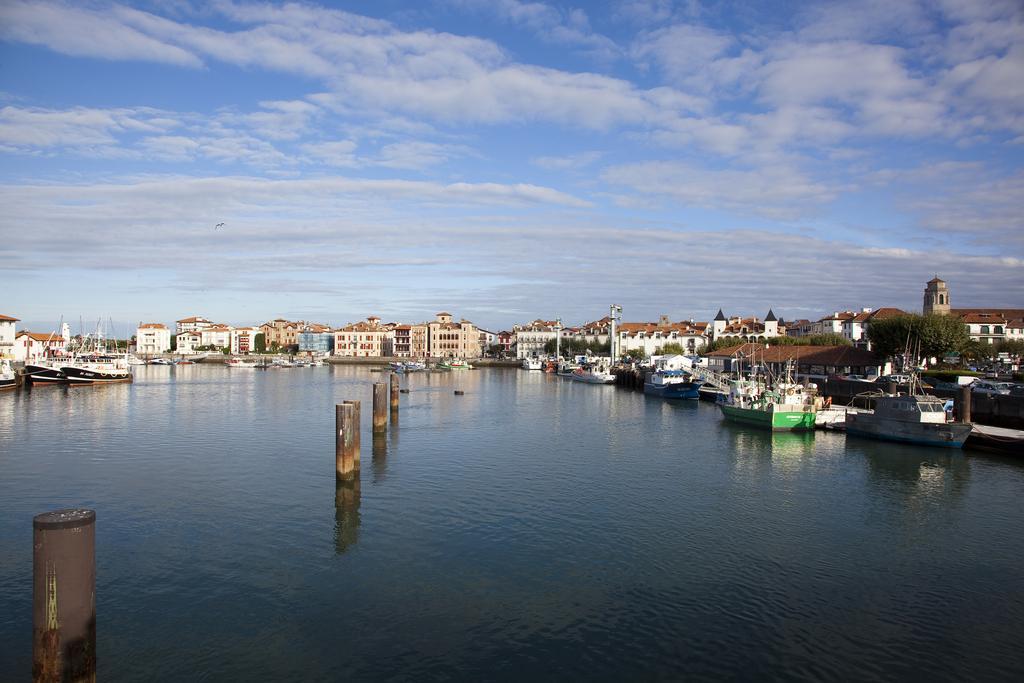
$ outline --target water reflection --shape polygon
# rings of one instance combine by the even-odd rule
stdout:
[[[872,448],[862,448],[860,442],[847,442],[847,452],[863,456],[867,465],[869,477],[872,481],[889,489],[895,489],[912,498],[945,499],[962,495],[969,483],[970,467],[968,460],[960,450],[922,446],[879,443],[872,443]]]
[[[358,474],[353,479],[336,483],[335,504],[335,525],[334,536],[335,550],[337,554],[342,554],[358,541],[358,528],[360,524],[360,515],[359,511],[361,496],[360,479]]]
[[[385,477],[387,470],[388,438],[386,434],[381,433],[373,435],[372,450],[372,468],[374,476],[374,481],[380,481]]]

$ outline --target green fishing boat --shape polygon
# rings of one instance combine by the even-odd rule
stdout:
[[[725,418],[731,421],[774,431],[801,431],[814,429],[817,405],[815,392],[793,382],[778,382],[769,387],[765,383],[755,380],[734,380],[730,385],[729,393],[719,399],[718,404]]]

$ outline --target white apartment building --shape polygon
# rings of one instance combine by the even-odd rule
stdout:
[[[230,331],[230,353],[240,355],[248,354],[256,351],[256,336],[262,333],[259,327],[242,327],[240,328],[232,328]]]
[[[200,316],[194,316],[176,321],[176,333],[197,331],[214,326],[211,321]]]
[[[548,321],[537,319],[525,325],[517,325],[513,327],[517,356],[520,359],[546,356],[545,347],[548,342],[555,339],[558,334],[557,329],[559,325],[557,321]]]
[[[176,335],[176,352],[184,355],[200,353],[197,347],[202,346],[202,335],[200,332],[193,331],[189,332],[183,332]]]
[[[201,346],[206,347],[212,346],[218,349],[230,348],[232,337],[232,328],[224,325],[219,325],[215,326],[201,328],[199,331],[201,335]]]
[[[656,323],[620,323],[615,330],[618,340],[617,351],[620,355],[633,350],[642,351],[646,357],[654,356],[659,348],[671,343],[680,345],[686,354],[697,354],[707,343],[707,335],[708,323],[691,321],[671,322],[665,315]]]
[[[136,353],[144,355],[169,352],[171,348],[171,332],[166,326],[160,323],[147,323],[139,326],[136,333]]]
[[[20,319],[4,315],[0,315],[0,359],[13,359],[14,355],[14,347],[16,331],[16,323]]]

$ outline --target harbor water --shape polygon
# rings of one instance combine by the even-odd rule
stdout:
[[[667,401],[611,386],[586,385],[542,373],[500,368],[403,376],[400,419],[382,440],[371,437],[371,384],[387,376],[346,366],[258,371],[195,365],[136,368],[135,384],[97,387],[43,387],[0,396],[0,681],[28,679],[32,657],[32,516],[58,507],[85,506],[96,510],[98,668],[100,680],[622,680],[738,678],[764,680],[1020,680],[1024,673],[1024,504],[1024,466],[1014,460],[856,439],[835,433],[773,434],[725,423],[713,404]],[[335,487],[334,405],[346,399],[362,400],[363,429],[359,483]]]

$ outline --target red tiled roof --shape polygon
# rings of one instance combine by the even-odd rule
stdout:
[[[161,323],[147,323],[139,325],[139,329],[167,329],[165,325]]]
[[[12,317],[4,315],[0,315],[0,321],[4,321],[13,322],[19,321],[19,319]]]
[[[28,337],[35,341],[61,343],[65,341],[62,336],[56,336],[52,334],[40,333],[34,333],[26,331],[19,331],[16,336],[17,338]]]
[[[179,323],[198,322],[211,322],[204,318],[197,316],[193,316],[188,318],[175,321]]]
[[[1006,319],[1015,319],[1024,318],[1024,309],[1012,308],[960,308],[956,309],[951,309],[951,314],[962,317],[971,314],[995,314],[1003,316]]]
[[[777,363],[791,360],[804,364],[822,365],[869,366],[881,365],[881,361],[877,355],[870,351],[852,346],[822,346],[788,345],[768,346],[748,343],[708,353],[708,357],[732,357],[741,351],[745,357],[756,357],[758,362]]]

